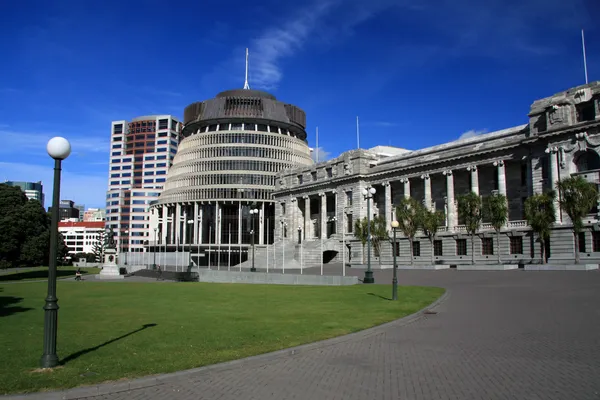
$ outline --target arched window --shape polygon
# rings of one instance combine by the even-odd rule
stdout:
[[[581,172],[600,169],[600,157],[595,151],[591,150],[587,150],[579,153],[575,156],[575,164],[577,172]]]

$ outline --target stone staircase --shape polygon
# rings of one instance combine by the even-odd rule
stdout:
[[[278,241],[271,245],[265,245],[255,246],[255,267],[258,269],[266,269],[268,265],[268,270],[283,270],[285,263],[285,269],[300,269],[301,267],[299,258],[295,260],[295,243],[290,241]],[[243,269],[252,267],[252,257],[250,252],[248,260],[243,262],[241,266]],[[235,268],[240,268],[239,263]]]

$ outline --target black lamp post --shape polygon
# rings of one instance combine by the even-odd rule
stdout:
[[[255,229],[254,231],[255,220],[254,216],[258,214],[259,210],[253,207],[250,211],[252,228],[250,234],[251,232],[251,236],[252,258],[252,265],[250,271],[252,272],[256,272],[255,263],[255,240],[254,236]]]
[[[153,258],[153,270],[156,270],[156,255],[157,237],[157,229],[159,229],[155,227],[154,230],[154,239]]]
[[[47,153],[55,160],[54,171],[54,176],[53,199],[51,217],[49,260],[48,283],[48,290],[44,308],[44,348],[40,363],[41,368],[52,368],[58,365],[58,357],[56,353],[57,333],[58,300],[56,296],[56,286],[58,235],[59,204],[60,198],[61,162],[68,157],[71,151],[70,143],[64,138],[60,137],[54,137],[47,144]]]
[[[186,236],[185,240],[188,242],[189,246],[189,254],[188,271],[192,271],[191,270],[193,266],[192,257],[192,238],[193,236],[191,234],[193,227],[194,220],[191,219],[186,222],[188,225],[189,229],[186,230]]]
[[[367,202],[367,229],[368,227],[367,236],[367,262],[368,260],[367,269],[362,283],[374,283],[373,273],[371,269],[371,227],[370,220],[371,222],[370,207],[370,202],[376,192],[375,188],[371,187],[362,190],[362,193],[365,198]]]
[[[393,269],[392,292],[392,300],[398,300],[398,294],[397,267],[396,256],[397,256],[396,252],[397,246],[397,237],[396,235],[399,225],[398,221],[392,221],[391,226],[392,226],[393,234]]]

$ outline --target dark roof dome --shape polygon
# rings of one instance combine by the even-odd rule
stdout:
[[[263,98],[267,98],[272,100],[276,100],[275,96],[274,96],[269,93],[262,91],[258,90],[246,89],[232,89],[234,90],[229,90],[221,92],[216,95],[216,98],[229,97],[242,97]]]

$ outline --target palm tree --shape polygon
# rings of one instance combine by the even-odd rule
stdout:
[[[483,209],[486,220],[489,221],[496,232],[497,242],[497,250],[498,264],[501,264],[500,247],[500,230],[506,223],[508,219],[508,209],[506,196],[499,194],[494,194],[485,198],[484,206]]]
[[[418,201],[412,197],[402,198],[395,211],[396,213],[396,218],[399,224],[399,228],[409,240],[411,265],[414,265],[413,254],[413,243],[416,232],[420,226],[420,222],[419,217],[422,212],[421,210],[424,206]]]
[[[389,240],[389,236],[387,228],[387,224],[384,216],[375,216],[371,221],[371,241],[377,257],[379,257],[379,264],[381,264],[381,242]]]
[[[559,201],[561,208],[564,209],[571,220],[575,243],[575,263],[578,264],[580,260],[579,247],[579,234],[583,228],[583,218],[589,213],[593,206],[597,204],[598,198],[598,191],[594,184],[588,182],[581,176],[571,177],[560,181],[556,184],[561,195]]]
[[[362,263],[365,264],[365,247],[367,243],[368,239],[368,226],[366,217],[362,220],[356,220],[354,226],[354,236],[360,240],[362,244]]]
[[[541,246],[541,253],[542,263],[546,262],[545,245],[550,237],[551,227],[555,221],[554,192],[547,193],[535,194],[525,200],[524,209],[525,218],[532,229],[538,236]]]
[[[437,234],[438,228],[444,225],[445,219],[445,214],[440,210],[432,211],[422,206],[420,209],[419,224],[422,228],[424,233],[429,239],[431,246],[431,256],[432,266],[435,262],[435,258],[434,244],[435,238]]]
[[[475,265],[474,248],[474,237],[480,227],[482,216],[482,204],[480,196],[474,192],[469,193],[458,197],[458,213],[464,220],[467,233],[471,238],[471,242],[472,264]]]

